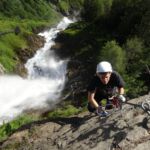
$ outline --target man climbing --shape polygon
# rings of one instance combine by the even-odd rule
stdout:
[[[107,110],[102,110],[101,103],[103,99],[107,99],[113,96],[116,92],[117,91],[119,99],[124,102],[126,101],[126,98],[122,95],[124,95],[124,82],[121,76],[115,70],[114,72],[110,63],[105,61],[101,61],[97,66],[96,70],[96,74],[89,85],[87,89],[88,91],[88,110],[91,112],[95,112],[100,116],[107,116],[108,114],[109,113],[105,111]]]

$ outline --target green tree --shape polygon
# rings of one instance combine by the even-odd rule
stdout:
[[[144,68],[142,67],[145,67],[144,63],[143,59],[144,61],[143,55],[144,57],[144,50],[145,52],[144,45],[142,39],[138,38],[139,37],[136,37],[128,39],[124,47],[125,51],[126,49],[127,61],[127,73],[129,73],[133,74],[137,76],[139,76],[139,73],[140,75],[142,69]]]
[[[99,55],[99,60],[102,60],[100,61],[105,60],[111,62],[111,65],[112,63],[114,69],[121,73],[123,73],[125,68],[125,54],[124,50],[120,47],[116,41],[108,41],[102,48]]]
[[[141,24],[138,26],[138,35],[145,40],[146,45],[149,46],[150,46],[150,10],[148,10],[143,16],[141,20]]]
[[[148,77],[146,73],[146,65],[148,65],[148,62],[149,56],[145,56],[148,55],[147,50],[144,45],[143,40],[137,37],[133,37],[133,38],[128,39],[124,47],[124,48],[126,51],[127,60],[126,58],[127,63],[126,68],[127,73],[126,80],[128,84],[127,83],[128,92],[127,92],[130,97],[136,97],[140,95],[146,94],[148,92],[148,88],[149,86],[147,82],[148,82]],[[133,89],[135,90],[132,90]]]
[[[98,17],[104,16],[102,15],[108,14],[111,8],[113,0],[85,0],[84,3],[84,9],[83,14],[82,14],[84,19],[89,22],[94,21],[98,19],[100,18]]]
[[[11,18],[28,19],[26,18],[33,19],[46,19],[55,18],[57,13],[56,12],[51,6],[51,4],[44,0],[37,0],[39,1],[31,0],[1,0],[0,3],[0,16],[5,16]]]
[[[148,89],[148,88],[144,83],[144,82],[140,80],[133,75],[126,75],[124,76],[126,83],[126,93],[128,97],[133,98],[134,98],[147,93]]]

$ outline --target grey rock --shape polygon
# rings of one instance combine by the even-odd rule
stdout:
[[[12,147],[16,150],[21,150],[25,149],[38,150],[36,149],[43,150],[87,150],[91,149],[92,150],[149,150],[150,144],[150,116],[146,113],[140,108],[134,108],[129,105],[125,104],[122,111],[112,111],[110,116],[106,118],[100,118],[97,116],[86,111],[86,112],[77,115],[72,117],[55,119],[51,120],[47,120],[47,122],[39,124],[34,123],[30,128],[27,128],[20,132],[16,132],[11,135],[7,140],[1,143],[0,149],[4,150],[9,148],[7,147]],[[135,104],[143,101],[150,96],[150,95],[146,95],[130,101],[130,102]]]

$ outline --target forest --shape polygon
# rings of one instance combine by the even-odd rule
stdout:
[[[105,59],[109,60],[118,71],[123,75],[125,79],[128,84],[128,94],[134,97],[149,91],[150,85],[149,65],[150,61],[149,38],[149,19],[150,9],[148,0],[129,0],[125,1],[121,0],[110,0],[106,1],[102,0],[96,0],[92,1],[88,0],[84,3],[85,11],[83,14],[83,18],[88,22],[93,22],[88,26],[92,29],[91,33],[95,38],[96,44],[98,51],[97,53],[98,59]]]

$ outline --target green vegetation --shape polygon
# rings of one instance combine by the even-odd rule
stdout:
[[[48,27],[55,24],[59,20],[60,16],[53,8],[51,3],[47,3],[46,1],[40,0],[37,2],[33,0],[25,1],[27,0],[13,0],[15,1],[7,0],[8,1],[4,0],[0,1],[0,62],[4,67],[6,69],[7,73],[14,72],[16,66],[19,62],[20,61],[17,55],[16,51],[23,49],[27,49],[29,48],[28,41],[27,37],[30,37],[28,36],[35,33],[32,33],[36,30]],[[21,31],[22,32],[17,35],[15,35],[15,28],[18,27]]]
[[[4,140],[5,139],[17,129],[22,126],[26,124],[30,123],[38,119],[39,118],[35,118],[35,116],[23,115],[16,118],[16,119],[8,123],[3,123],[2,127],[1,125],[0,128],[0,141]]]
[[[62,39],[64,39],[63,44],[69,49],[66,53],[67,56],[71,57],[75,60],[80,60],[87,71],[85,81],[90,79],[95,72],[95,67],[98,62],[104,60],[110,61],[115,69],[122,74],[126,82],[126,87],[127,95],[131,98],[139,96],[148,93],[150,89],[150,80],[148,70],[150,67],[150,52],[149,48],[150,42],[150,25],[150,0],[74,0],[37,0],[39,1],[31,0],[0,0],[0,33],[12,31],[18,26],[21,30],[21,33],[17,35],[11,33],[0,36],[0,62],[8,72],[13,72],[19,60],[16,51],[29,47],[26,36],[34,34],[35,30],[47,27],[49,27],[57,22],[61,15],[55,11],[57,10],[63,14],[73,14],[73,10],[80,11],[82,19],[83,20],[70,25],[68,29],[61,33]],[[27,116],[24,116],[9,123],[7,123],[0,127],[0,136],[2,140],[12,133],[18,128],[24,124],[31,122],[37,118],[31,118]],[[51,118],[68,116],[81,112],[78,109],[69,105],[61,109],[60,108],[48,114],[47,117]],[[62,52],[65,56],[65,51]],[[86,98],[81,97],[86,101]]]
[[[60,11],[64,12],[68,12],[69,10],[69,6],[66,1],[60,1],[60,3],[58,5],[60,9]]]
[[[5,139],[19,128],[26,124],[28,124],[38,120],[49,118],[50,119],[54,119],[66,117],[73,115],[75,115],[81,112],[81,110],[80,110],[75,107],[71,105],[68,105],[62,108],[58,108],[54,110],[53,111],[48,113],[46,117],[45,115],[44,118],[39,116],[31,115],[22,115],[18,117],[12,121],[8,123],[3,123],[2,127],[1,125],[0,128],[0,141],[5,140]]]
[[[86,66],[87,72],[95,73],[95,67],[98,62],[104,60],[110,61],[113,65],[114,69],[118,71],[124,78],[126,83],[126,87],[127,95],[131,98],[139,96],[148,93],[150,89],[150,82],[149,73],[150,63],[149,36],[150,26],[148,25],[150,22],[150,6],[149,8],[150,0],[139,0],[135,1],[127,0],[128,1],[120,0],[109,0],[105,1],[101,0],[86,0],[83,5],[82,14],[82,21],[71,26],[67,35],[69,43],[65,41],[69,48],[68,54],[83,62]],[[92,60],[89,66],[88,59],[89,58]],[[66,32],[64,32],[64,37],[66,37]],[[72,48],[71,45],[75,45]]]
[[[0,3],[0,8],[1,16],[4,16],[9,18],[24,19],[29,19],[38,20],[36,19],[48,20],[56,17],[57,19],[58,15],[57,12],[52,9],[53,8],[51,4],[52,3],[48,3],[44,0],[40,0],[36,1],[32,0],[6,0],[1,0]]]
[[[11,72],[13,72],[15,67],[19,60],[18,55],[17,57],[16,51],[20,49],[24,49],[29,47],[27,43],[27,38],[26,40],[27,35],[29,35],[33,34],[33,30],[39,27],[49,27],[49,26],[54,24],[55,22],[42,21],[34,20],[28,20],[28,19],[20,21],[16,19],[7,19],[9,20],[3,19],[4,20],[0,20],[0,29],[4,29],[0,31],[0,33],[10,32],[11,31],[12,33],[5,34],[0,36],[0,62],[5,68],[8,73]],[[17,35],[15,35],[14,31],[17,26],[20,28],[21,31],[22,32]]]
[[[79,114],[78,113],[82,111],[80,110],[75,107],[71,105],[66,105],[65,107],[61,108],[59,108],[51,112],[47,115],[47,117],[52,118],[69,117],[68,116]]]
[[[71,13],[73,13],[73,10],[80,11],[82,10],[84,2],[84,0],[73,0],[75,1],[71,0],[59,0],[61,1],[56,1],[58,2],[54,4],[56,4],[58,9],[59,9],[60,13],[61,11],[63,15],[64,13],[65,15]]]
[[[116,42],[117,41],[108,41],[100,51],[100,53],[98,59],[99,60],[105,60],[111,62],[111,65],[112,63],[114,69],[121,73],[123,73],[125,69],[125,54],[123,50]]]
[[[84,3],[84,9],[82,13],[83,17],[86,21],[91,22],[92,20],[92,22],[105,15],[108,13],[109,13],[110,9],[111,9],[112,3],[113,0],[106,0],[108,1],[104,0],[85,0]]]

